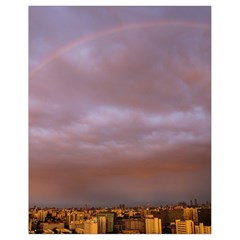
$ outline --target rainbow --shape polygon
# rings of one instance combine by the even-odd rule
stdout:
[[[206,30],[210,30],[211,29],[209,24],[199,23],[187,21],[165,21],[162,20],[158,21],[149,21],[133,23],[125,25],[116,26],[112,28],[102,30],[83,37],[77,39],[68,43],[62,47],[54,51],[49,54],[44,58],[35,66],[31,69],[29,74],[30,78],[41,69],[49,63],[53,61],[60,56],[76,47],[89,42],[112,34],[135,29],[140,29],[154,27],[173,27],[190,28],[194,28]]]

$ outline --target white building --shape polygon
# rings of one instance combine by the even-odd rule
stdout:
[[[146,218],[145,221],[146,230],[146,234],[162,234],[162,228],[161,219],[155,218]]]
[[[182,221],[180,220],[176,220],[176,234],[194,234],[194,222],[191,220]]]

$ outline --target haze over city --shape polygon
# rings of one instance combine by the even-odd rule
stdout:
[[[113,206],[123,203],[131,206],[145,204],[167,204],[196,198],[201,202],[211,201],[211,7],[29,7],[29,204],[40,206],[72,207],[87,204],[91,206]]]

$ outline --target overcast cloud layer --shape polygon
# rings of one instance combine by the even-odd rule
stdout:
[[[114,205],[124,203],[129,205],[149,203],[156,204],[190,200],[196,198],[200,201],[211,201],[211,54],[210,7],[29,7],[29,63],[30,67],[29,128],[29,183],[30,205],[70,206],[87,204],[94,206]],[[73,41],[104,30],[147,21],[165,22],[170,24],[119,31],[96,38],[74,47],[57,56],[50,61],[44,62],[52,54]],[[173,22],[189,23],[184,26],[174,26]]]

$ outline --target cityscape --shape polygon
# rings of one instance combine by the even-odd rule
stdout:
[[[29,234],[211,234],[211,56],[211,6],[206,6],[29,6],[29,212]]]
[[[119,206],[109,208],[93,207],[89,207],[87,206],[79,208],[60,208],[50,207],[42,208],[35,206],[29,209],[29,233],[32,234],[211,234],[211,204],[207,200],[206,203],[199,204],[195,198],[193,202],[191,199],[188,205],[186,202],[179,202],[174,205],[170,205],[154,207],[149,205],[144,206],[130,207],[125,206],[125,204],[119,204]]]

